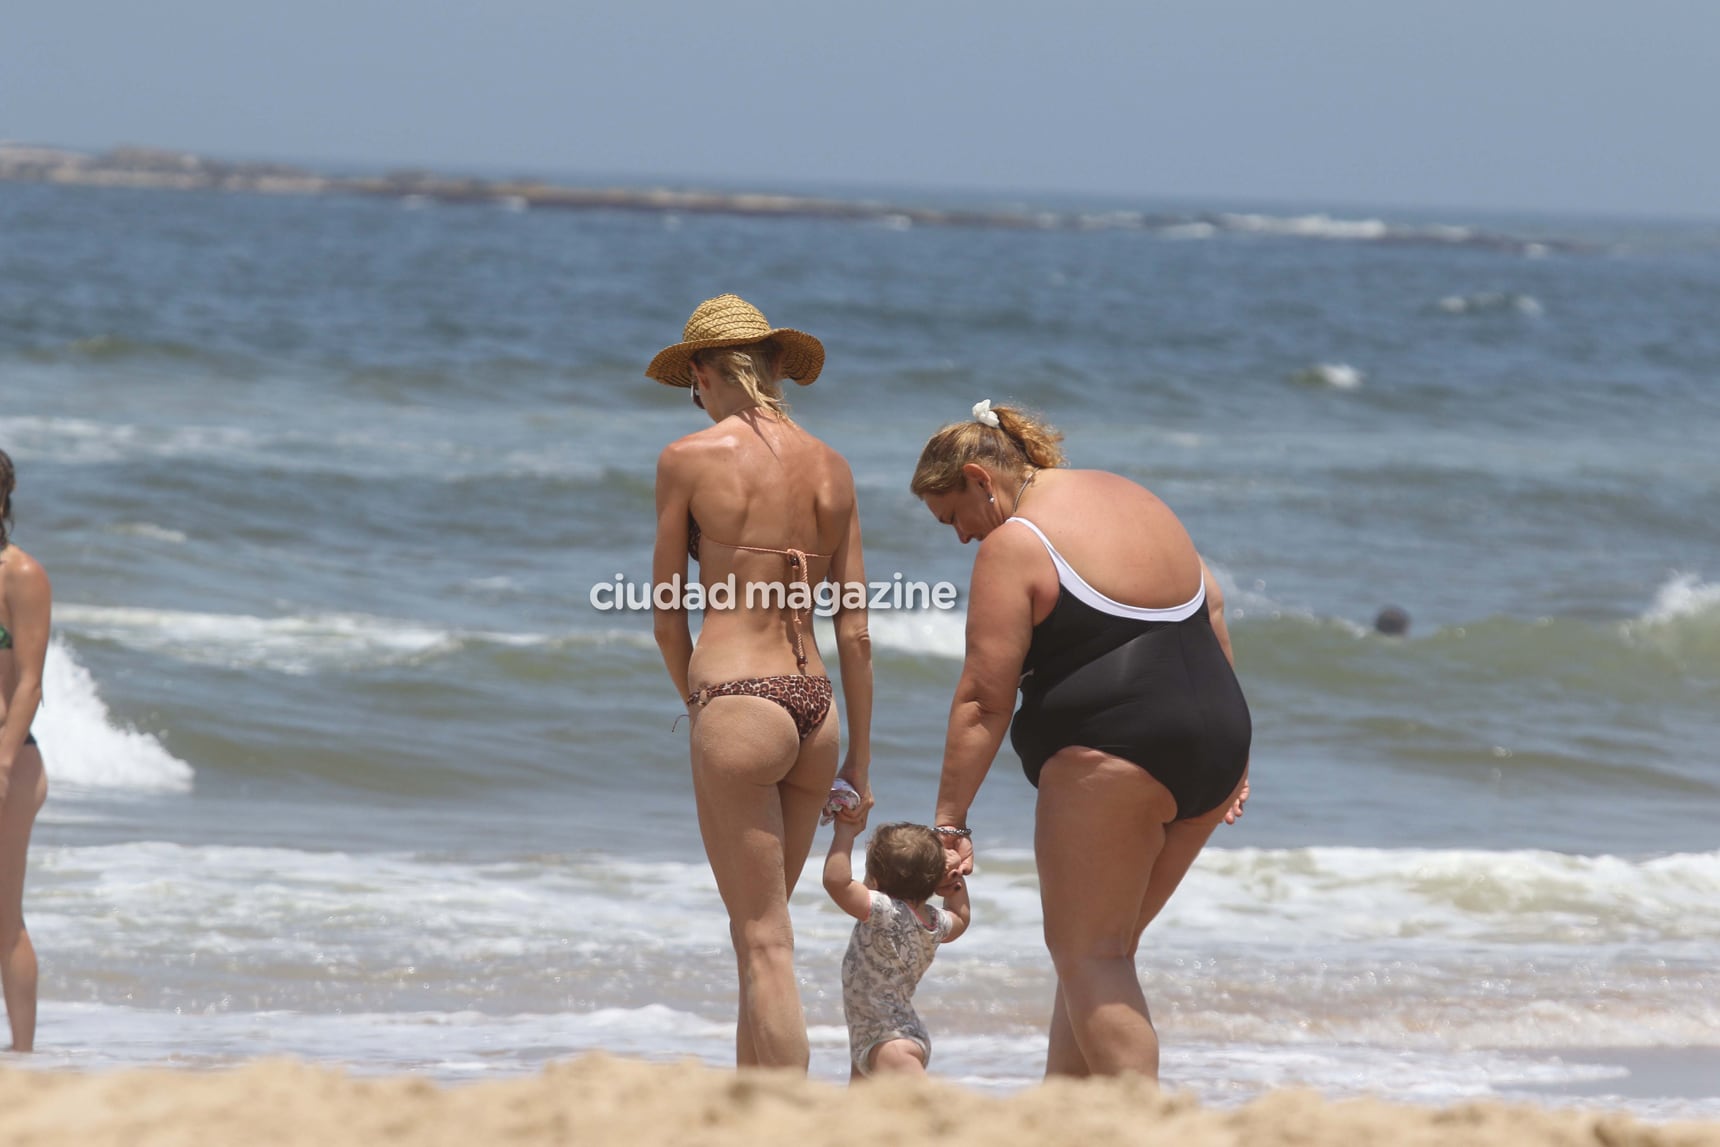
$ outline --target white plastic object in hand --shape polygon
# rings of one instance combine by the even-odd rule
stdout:
[[[838,813],[851,811],[858,808],[862,801],[861,794],[845,780],[837,779],[833,784],[829,795],[821,813],[820,825],[832,824]]]

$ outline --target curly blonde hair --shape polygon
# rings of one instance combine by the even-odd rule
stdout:
[[[1063,435],[1039,417],[1015,407],[995,406],[990,408],[1000,424],[994,428],[973,419],[947,425],[934,434],[925,445],[909,486],[917,498],[966,488],[962,467],[975,462],[998,474],[1021,475],[1028,470],[1060,467],[1067,461],[1059,445]]]

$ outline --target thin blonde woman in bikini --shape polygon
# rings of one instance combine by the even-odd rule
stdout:
[[[45,571],[31,556],[9,541],[15,473],[10,457],[0,451],[0,977],[12,1038],[11,1051],[33,1051],[36,1022],[38,973],[36,955],[25,926],[22,909],[27,853],[35,819],[47,796],[46,772],[31,727],[42,698],[42,680],[50,629],[51,587]]]
[[[811,629],[811,609],[795,607],[796,587],[806,597],[819,582],[865,583],[853,474],[843,457],[790,419],[779,382],[813,383],[823,367],[824,347],[810,334],[771,327],[758,310],[732,294],[702,303],[686,324],[683,341],[658,353],[645,373],[668,385],[686,387],[715,424],[668,445],[658,461],[653,584],[685,582],[691,557],[706,587],[733,579],[738,591],[732,608],[707,608],[695,647],[684,608],[657,608],[654,631],[674,686],[689,708],[692,773],[701,835],[728,916],[739,976],[736,1064],[807,1070],[809,1047],[793,964],[793,934],[787,902],[807,859],[819,817],[837,773],[840,731],[832,687]],[[834,628],[850,737],[839,775],[862,794],[861,805],[843,817],[863,824],[872,802],[868,782],[872,671],[864,607],[835,613]],[[776,593],[748,594],[747,586],[775,587]]]

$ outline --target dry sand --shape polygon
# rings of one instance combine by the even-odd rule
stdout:
[[[1720,1123],[1645,1124],[1625,1115],[1479,1103],[1435,1111],[1366,1101],[1329,1103],[1310,1093],[1280,1091],[1235,1112],[1203,1109],[1184,1097],[1162,1095],[1139,1080],[1053,1083],[1007,1098],[986,1097],[942,1083],[882,1079],[853,1091],[769,1072],[732,1073],[695,1065],[646,1064],[595,1055],[553,1066],[537,1077],[448,1087],[413,1078],[355,1079],[339,1071],[289,1062],[265,1062],[222,1073],[152,1070],[82,1074],[9,1069],[0,1072],[0,1143],[8,1147],[298,1147],[399,1144],[463,1147],[521,1144],[731,1147],[783,1144],[873,1147],[960,1142],[995,1147],[1038,1147],[1161,1144],[1183,1147],[1338,1144],[1418,1145],[1667,1147],[1720,1146]]]

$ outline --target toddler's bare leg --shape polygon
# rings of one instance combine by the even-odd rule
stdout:
[[[876,1075],[888,1073],[913,1074],[925,1075],[926,1071],[925,1053],[918,1043],[909,1039],[893,1039],[880,1044],[872,1053],[872,1074]]]

